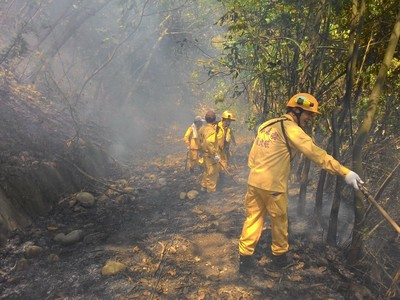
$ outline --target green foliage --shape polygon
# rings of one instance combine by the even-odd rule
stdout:
[[[217,91],[214,95],[214,101],[216,104],[222,102],[224,102],[225,96],[225,92],[220,90],[221,91]]]
[[[340,101],[344,95],[345,85],[345,76],[349,59],[348,54],[357,38],[360,43],[354,77],[354,91],[358,90],[361,95],[359,102],[355,96],[352,105],[355,119],[353,124],[357,124],[358,111],[363,112],[367,104],[364,99],[368,97],[379,68],[389,34],[393,25],[398,8],[395,0],[386,1],[385,4],[375,1],[368,1],[363,29],[356,32],[354,28],[353,1],[347,0],[337,0],[324,3],[314,0],[301,1],[233,0],[220,0],[226,11],[216,23],[227,30],[224,37],[220,37],[222,55],[209,66],[209,76],[229,76],[231,96],[235,98],[246,97],[250,105],[250,110],[259,117],[269,113],[270,108],[285,103],[292,94],[302,91],[314,94],[320,102],[322,110],[328,117],[337,106],[336,99]],[[391,80],[398,83],[400,77],[391,76]]]
[[[257,123],[257,119],[254,115],[250,115],[252,116],[249,116],[245,122],[247,126],[247,129],[250,131],[254,131],[256,127]]]

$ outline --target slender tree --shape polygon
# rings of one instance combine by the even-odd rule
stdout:
[[[345,87],[345,92],[343,97],[337,105],[332,118],[333,132],[332,130],[333,144],[333,155],[337,158],[341,157],[340,149],[342,144],[341,141],[341,134],[346,115],[349,115],[352,99],[354,82],[355,82],[356,69],[359,59],[359,52],[361,33],[363,28],[365,11],[366,9],[365,1],[353,0],[352,10],[351,25],[349,40],[349,55],[346,66]],[[337,176],[336,181],[336,185],[330,214],[327,238],[327,243],[331,245],[336,245],[337,227],[338,218],[341,201],[341,192],[344,186],[343,180]],[[352,140],[352,132],[350,132],[350,137]],[[351,117],[349,123],[351,126]],[[356,101],[356,96],[353,101]]]
[[[362,178],[365,176],[362,165],[362,157],[363,149],[374,121],[378,105],[384,88],[384,84],[400,37],[400,9],[399,9],[393,29],[380,68],[369,98],[366,114],[362,122],[357,131],[354,148],[352,153],[353,161],[353,168]],[[354,199],[354,204],[355,222],[351,244],[348,250],[347,256],[350,262],[354,262],[359,258],[362,251],[365,228],[364,217],[366,209],[366,203],[361,192],[356,192]]]

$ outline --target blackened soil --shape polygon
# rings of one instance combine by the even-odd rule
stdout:
[[[93,192],[97,200],[96,207],[83,208],[69,199],[62,199],[59,204],[49,215],[38,220],[28,228],[14,232],[5,248],[0,251],[0,299],[257,299],[353,299],[357,296],[379,298],[367,289],[354,273],[347,268],[338,250],[327,247],[323,242],[324,231],[307,216],[299,219],[291,209],[290,216],[290,253],[296,264],[283,272],[270,273],[263,269],[269,260],[270,230],[267,219],[264,232],[255,256],[257,265],[252,273],[245,276],[238,274],[238,242],[244,217],[243,201],[246,188],[247,170],[243,161],[230,170],[236,181],[228,178],[216,194],[200,194],[194,200],[181,199],[180,193],[199,189],[198,182],[200,171],[192,175],[184,170],[184,161],[181,155],[147,165],[132,167],[129,176],[122,182],[120,177],[115,179],[117,189],[127,184],[135,189],[134,195],[123,195],[102,189]],[[63,246],[53,240],[58,232],[69,232],[77,229],[83,230],[85,237],[79,242],[69,246]],[[102,276],[102,269],[108,261],[116,261],[124,264],[127,269],[112,276]],[[26,258],[25,248],[32,243],[43,248],[43,252],[32,258]],[[290,191],[293,202],[298,191],[295,186]]]

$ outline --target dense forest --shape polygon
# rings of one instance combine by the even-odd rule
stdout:
[[[181,138],[194,117],[212,109],[219,113],[229,109],[237,115],[238,164],[242,162],[245,174],[246,156],[257,126],[266,120],[284,114],[288,98],[299,92],[308,92],[318,99],[322,114],[315,119],[309,132],[320,146],[361,176],[365,183],[362,190],[356,192],[345,186],[344,181],[318,169],[304,157],[298,155],[292,164],[292,183],[298,183],[298,192],[291,203],[297,218],[306,218],[314,226],[324,228],[323,245],[336,249],[362,283],[371,289],[375,298],[388,299],[400,297],[399,207],[400,115],[400,54],[399,50],[400,24],[400,5],[398,0],[308,0],[304,1],[282,0],[94,0],[36,1],[4,0],[0,2],[0,184],[0,247],[6,249],[15,234],[45,218],[72,194],[82,191],[94,191],[127,174],[134,177],[134,170],[155,161],[167,164],[172,155],[185,150]],[[341,220],[340,212],[343,207],[351,208],[350,238],[343,241],[340,235]],[[9,273],[4,264],[0,269],[2,277]],[[5,249],[2,255],[7,256],[12,252]]]

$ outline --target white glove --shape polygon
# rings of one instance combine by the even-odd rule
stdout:
[[[190,150],[190,146],[187,146],[187,149]]]
[[[221,158],[220,160],[220,157],[217,155],[216,154],[214,158],[215,162],[220,162]]]
[[[351,171],[345,176],[345,180],[347,184],[352,185],[354,189],[359,190],[358,183],[364,184],[362,183],[364,183],[361,179],[358,174],[352,171]]]

